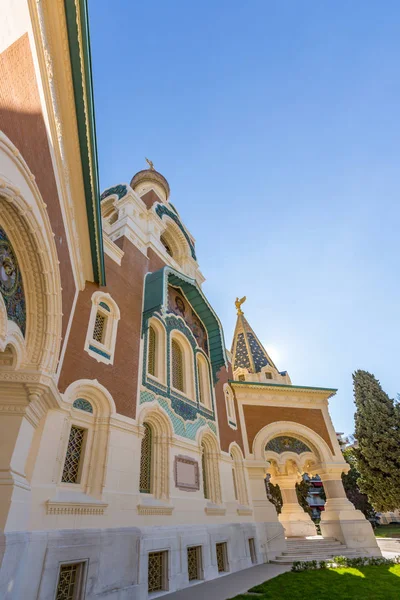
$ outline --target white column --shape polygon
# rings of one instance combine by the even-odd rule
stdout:
[[[346,465],[343,465],[318,473],[323,483],[327,500],[325,505],[325,509],[321,514],[321,521],[320,526],[323,537],[333,537],[346,544],[348,548],[353,548],[361,550],[367,555],[381,555],[371,524],[365,517],[361,511],[355,509],[354,505],[348,500],[342,482],[341,475],[346,469]]]
[[[266,494],[265,483],[266,468],[270,463],[251,461],[247,461],[246,465],[250,487],[249,492],[259,539],[260,545],[263,555],[264,562],[272,560],[286,549],[286,545],[283,527],[280,523],[278,517],[275,507],[268,499]]]
[[[25,469],[35,430],[42,414],[40,395],[36,390],[30,392],[18,386],[6,389],[2,385],[0,405],[1,412],[0,423],[0,530],[9,531],[20,531],[28,528],[31,505],[31,488],[26,476]]]
[[[317,535],[316,528],[309,514],[305,512],[303,508],[299,504],[295,485],[301,481],[301,476],[290,474],[287,475],[276,475],[272,476],[271,481],[274,485],[279,485],[281,491],[283,504],[281,512],[279,516],[279,520],[285,529],[285,533],[286,537],[294,537],[313,536]]]

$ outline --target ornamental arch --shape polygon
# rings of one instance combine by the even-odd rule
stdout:
[[[5,301],[0,294],[0,352],[7,352],[7,345],[12,346],[16,359],[12,366],[29,368],[50,374],[55,373],[60,351],[62,319],[62,302],[59,263],[53,234],[47,211],[34,177],[25,161],[17,149],[4,133],[0,132],[0,227],[5,233],[7,241],[15,256],[16,264],[10,268],[19,270],[21,274],[26,304],[26,328],[19,319],[19,334],[10,323],[10,313],[4,318]]]
[[[335,458],[328,445],[316,432],[305,426],[294,422],[286,421],[280,421],[270,424],[262,428],[255,437],[253,444],[253,452],[255,460],[260,460],[279,459],[279,463],[282,464],[284,460],[291,460],[301,468],[305,467],[310,468],[312,463],[313,468],[324,468],[329,464],[336,462]],[[291,447],[286,452],[283,447],[282,452],[275,452],[271,443],[276,438],[291,439],[298,441],[300,452]],[[343,458],[340,462],[344,462]]]

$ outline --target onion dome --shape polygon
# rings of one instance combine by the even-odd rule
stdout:
[[[149,169],[141,170],[134,175],[130,183],[131,188],[141,196],[149,190],[149,189],[154,188],[162,195],[164,201],[168,201],[170,193],[170,188],[168,182],[162,174],[155,170],[152,161],[146,159],[150,167]]]

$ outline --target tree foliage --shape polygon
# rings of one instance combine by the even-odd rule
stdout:
[[[358,441],[358,447],[353,450],[360,476],[358,482],[360,491],[367,494],[369,500],[375,510],[385,512],[394,510],[400,507],[400,408],[382,389],[378,380],[371,374],[366,371],[358,370],[353,374],[354,392],[356,406],[355,423],[355,436]]]
[[[268,499],[273,503],[276,509],[278,515],[281,513],[283,503],[280,489],[279,485],[275,485],[271,483],[268,479],[265,480],[266,486],[266,490]]]
[[[308,514],[311,514],[311,510],[307,498],[309,494],[310,487],[310,483],[307,479],[302,479],[302,481],[296,484],[296,488],[297,498],[300,505]]]
[[[357,463],[355,455],[354,448],[346,448],[342,450],[346,462],[350,465],[350,471],[346,474],[342,474],[342,478],[345,491],[348,498],[354,505],[356,509],[361,510],[367,519],[374,519],[375,515],[375,510],[368,500],[368,496],[360,491],[358,484],[358,479],[360,478],[360,474],[357,468]]]

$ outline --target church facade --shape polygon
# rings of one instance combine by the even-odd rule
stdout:
[[[231,351],[227,350],[220,320],[201,289],[204,279],[198,263],[195,242],[171,200],[168,181],[150,163],[127,182],[99,192],[86,2],[82,0],[15,0],[5,13],[0,50],[0,596],[5,599],[144,599],[276,559],[286,548],[286,537],[316,535],[314,524],[298,503],[295,488],[303,473],[321,476],[328,501],[321,520],[321,534],[368,554],[380,554],[370,525],[346,498],[340,476],[348,468],[342,456],[327,407],[335,389],[295,386],[286,371],[279,371],[243,314],[243,300],[236,300],[237,320]],[[266,474],[281,487],[283,507],[279,517],[264,491]]]

